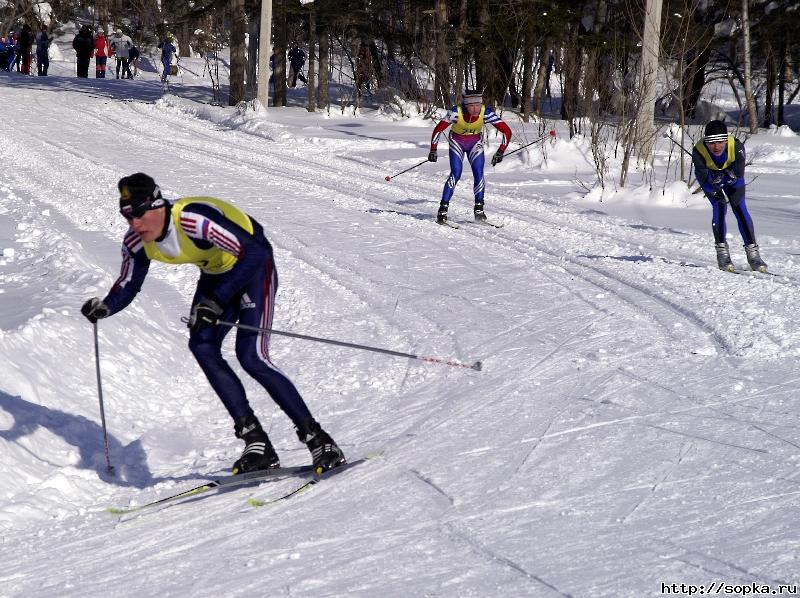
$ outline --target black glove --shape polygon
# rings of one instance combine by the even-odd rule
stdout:
[[[220,316],[223,310],[217,303],[209,299],[203,299],[196,303],[192,308],[189,320],[187,326],[193,334],[206,328],[217,324]]]
[[[90,322],[94,324],[100,319],[110,316],[110,311],[107,305],[101,301],[97,296],[86,301],[81,308],[81,312]]]
[[[492,166],[493,166],[501,162],[503,158],[503,152],[499,149],[494,155],[492,158],[491,162]]]
[[[428,155],[428,161],[432,162],[436,162],[438,158],[437,151],[436,149],[431,149]]]

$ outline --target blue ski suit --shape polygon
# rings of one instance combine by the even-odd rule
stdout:
[[[165,229],[156,241],[146,242],[130,227],[122,242],[122,263],[120,275],[103,301],[108,307],[111,315],[125,308],[141,289],[152,260],[175,264],[193,263],[201,269],[192,305],[209,298],[224,309],[219,319],[262,328],[271,328],[278,280],[271,246],[257,221],[234,206],[219,199],[207,197],[189,197],[167,204]],[[269,355],[269,335],[237,328],[235,347],[236,356],[243,369],[261,385],[298,428],[311,414],[303,399],[290,379],[271,362]],[[189,348],[234,421],[253,415],[243,384],[221,353],[221,345],[230,328],[223,325],[217,325],[190,332]]]
[[[744,176],[746,156],[743,144],[732,136],[728,134],[728,140],[724,150],[720,156],[715,156],[706,146],[702,140],[695,145],[692,152],[693,163],[697,180],[712,206],[712,227],[715,243],[725,243],[727,233],[726,218],[728,201],[737,220],[739,230],[745,246],[756,243],[753,223],[745,202],[745,183]]]

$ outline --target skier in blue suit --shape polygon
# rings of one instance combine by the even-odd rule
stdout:
[[[697,180],[712,206],[712,226],[719,269],[733,271],[734,266],[731,260],[726,237],[727,232],[726,221],[727,207],[729,203],[737,221],[749,264],[752,270],[766,272],[767,265],[761,258],[755,235],[753,223],[745,202],[745,184],[744,175],[746,159],[744,145],[728,133],[726,124],[719,120],[712,120],[706,125],[703,138],[693,148],[692,156]]]

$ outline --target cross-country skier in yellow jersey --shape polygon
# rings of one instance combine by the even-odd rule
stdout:
[[[437,223],[447,225],[448,208],[456,185],[462,174],[464,156],[466,155],[472,168],[474,183],[473,189],[475,201],[474,208],[475,221],[482,222],[487,220],[484,208],[484,193],[485,187],[484,172],[483,129],[485,124],[492,124],[502,134],[502,141],[492,160],[492,166],[500,162],[512,136],[510,128],[492,109],[484,104],[481,92],[467,90],[463,96],[461,105],[452,107],[445,118],[440,121],[433,131],[428,159],[434,163],[437,159],[437,149],[439,138],[446,129],[450,126],[449,144],[450,174],[445,184],[437,216]]]
[[[271,246],[257,221],[230,203],[211,197],[188,197],[173,202],[166,200],[153,179],[144,173],[136,173],[119,180],[120,213],[131,223],[122,243],[122,265],[120,275],[105,298],[91,298],[82,307],[82,312],[91,322],[115,314],[129,305],[141,288],[152,260],[173,264],[196,264],[201,271],[191,308],[189,348],[232,418],[235,435],[246,443],[244,451],[233,467],[234,474],[279,467],[279,458],[248,402],[243,384],[220,352],[222,343],[230,327],[217,324],[220,320],[264,328],[271,326],[278,280]],[[294,424],[299,438],[310,450],[315,470],[320,473],[346,463],[342,451],[314,418],[292,381],[272,363],[269,356],[268,335],[239,328],[236,334],[235,352],[241,367],[262,386]]]
[[[767,265],[761,257],[755,234],[753,222],[746,205],[745,196],[746,185],[744,178],[746,158],[744,145],[728,133],[726,124],[719,120],[712,120],[705,126],[703,139],[697,142],[692,151],[693,162],[697,180],[712,206],[712,229],[719,268],[728,271],[734,270],[726,237],[727,233],[726,220],[727,206],[730,205],[738,224],[748,262],[753,271],[767,272]]]

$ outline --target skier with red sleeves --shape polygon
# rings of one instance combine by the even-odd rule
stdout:
[[[235,436],[245,442],[244,451],[233,467],[234,474],[279,467],[279,458],[249,403],[243,384],[221,353],[223,341],[230,328],[217,322],[239,322],[249,327],[271,327],[278,280],[272,248],[260,224],[248,214],[229,203],[210,197],[188,197],[174,201],[164,199],[155,181],[145,173],[136,173],[119,180],[120,213],[130,224],[123,240],[121,274],[104,299],[94,297],[85,302],[80,311],[91,322],[113,315],[131,303],[141,288],[152,260],[173,264],[195,264],[201,269],[189,320],[189,348],[233,420]],[[236,333],[235,352],[242,369],[259,383],[294,424],[299,438],[311,452],[314,469],[319,474],[346,463],[344,454],[314,418],[292,381],[271,362],[267,336],[240,327]]]
[[[437,216],[437,224],[447,224],[448,208],[456,185],[462,174],[464,154],[468,158],[473,172],[474,184],[473,188],[475,200],[474,209],[474,217],[477,222],[485,222],[487,218],[484,209],[484,192],[485,188],[484,173],[483,128],[485,124],[492,124],[502,135],[502,142],[491,160],[492,166],[500,162],[512,136],[510,128],[491,108],[485,105],[480,92],[467,90],[463,96],[461,105],[452,107],[445,118],[438,123],[433,132],[428,160],[434,163],[437,159],[437,147],[440,136],[450,126],[449,143],[450,175],[445,183]]]

